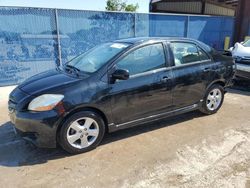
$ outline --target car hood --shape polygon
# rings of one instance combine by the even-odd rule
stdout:
[[[232,56],[234,57],[238,57],[236,56],[241,57],[250,57],[250,47],[246,47],[239,43],[236,43],[233,49],[232,50]]]
[[[51,70],[49,71],[43,72],[32,77],[23,82],[20,86],[19,84],[19,89],[20,89],[26,93],[32,95],[36,95],[46,91],[58,88],[63,88],[63,86],[74,83],[75,82],[82,80],[81,79],[66,74],[57,70]]]

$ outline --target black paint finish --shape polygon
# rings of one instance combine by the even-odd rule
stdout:
[[[232,58],[224,56],[211,48],[197,41],[191,39],[173,38],[134,38],[120,41],[131,44],[130,46],[108,62],[99,70],[93,74],[79,75],[70,74],[59,69],[42,73],[27,80],[16,88],[10,95],[9,104],[9,108],[11,121],[15,124],[16,129],[22,132],[24,136],[29,137],[40,147],[50,147],[52,148],[56,146],[56,135],[62,123],[67,117],[76,112],[86,109],[95,110],[102,116],[110,132],[140,124],[173,115],[197,109],[208,87],[214,83],[220,84],[224,87],[230,86],[232,78],[235,72],[235,66]],[[166,63],[165,67],[131,76],[126,80],[111,80],[112,75],[116,69],[116,63],[119,62],[120,58],[130,53],[136,48],[155,43],[162,43],[164,46]],[[211,57],[211,61],[204,61],[178,66],[174,66],[173,54],[168,44],[172,41],[189,42],[195,44],[205,51]],[[43,94],[63,94],[64,98],[61,104],[62,106],[46,112],[32,112],[27,109],[29,102],[36,97]],[[120,71],[119,74],[125,74],[125,72]],[[60,110],[63,106],[63,112]]]

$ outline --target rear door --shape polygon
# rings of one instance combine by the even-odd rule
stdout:
[[[207,88],[213,81],[222,79],[221,76],[226,70],[225,71],[225,67],[221,61],[219,61],[215,62],[214,59],[212,59],[211,55],[210,55],[200,48],[201,59],[203,63],[202,63],[204,75],[204,79],[206,83]]]
[[[205,78],[206,70],[203,69],[205,68],[203,65],[204,60],[202,60],[202,55],[199,48],[195,43],[179,41],[174,41],[170,43],[170,47],[172,52],[173,62],[173,73],[174,77],[173,92],[173,101],[174,109],[179,109],[177,108],[186,107],[198,103],[202,99],[206,89],[206,80]]]

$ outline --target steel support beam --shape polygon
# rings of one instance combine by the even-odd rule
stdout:
[[[57,45],[58,49],[57,47],[58,53],[58,57],[57,57],[58,59],[57,66],[62,66],[62,58],[61,51],[60,36],[60,30],[58,18],[58,12],[56,8],[55,10],[55,18],[56,24],[57,38]]]
[[[250,24],[250,0],[240,0],[237,8],[236,15],[235,26],[234,41],[237,42],[243,41],[246,35],[247,36],[249,34]]]

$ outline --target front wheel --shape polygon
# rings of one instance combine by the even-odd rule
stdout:
[[[202,103],[202,105],[200,109],[201,112],[207,114],[213,114],[217,112],[220,108],[221,107],[224,100],[224,89],[221,85],[215,84],[216,85],[212,85],[207,91]]]
[[[62,127],[59,134],[59,143],[63,149],[72,154],[76,154],[86,152],[91,150],[98,146],[102,139],[104,135],[105,131],[105,125],[103,119],[97,113],[90,111],[82,111],[84,112],[79,112],[74,114],[68,118],[62,126]]]

